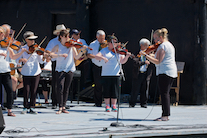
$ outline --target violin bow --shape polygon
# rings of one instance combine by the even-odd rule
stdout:
[[[151,37],[151,41],[150,41],[152,45],[152,42],[154,30],[152,28]]]
[[[24,28],[25,28],[26,24],[26,22],[18,33],[16,37],[15,36],[15,40],[16,40]]]

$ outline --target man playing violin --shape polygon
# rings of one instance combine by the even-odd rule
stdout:
[[[125,64],[130,56],[131,56],[131,53],[127,52],[126,51],[126,56],[121,54],[112,52],[114,48],[116,48],[118,44],[118,39],[113,35],[107,37],[108,47],[103,48],[98,54],[96,54],[95,58],[99,61],[103,60],[105,62],[100,65],[102,66],[101,77],[102,75],[103,89],[103,94],[106,107],[106,112],[110,112],[110,101],[111,99],[111,103],[112,111],[117,112],[117,110],[116,106],[119,88],[120,82],[120,78],[121,64]]]
[[[152,68],[149,61],[147,60],[146,59],[143,55],[139,55],[138,57],[133,58],[134,64],[133,62],[132,79],[132,84],[131,97],[129,103],[129,107],[134,107],[136,104],[138,95],[140,92],[140,106],[144,108],[147,108],[148,93],[149,87],[150,79],[152,75]],[[150,45],[150,41],[147,39],[143,38],[139,41],[140,49],[141,51],[145,51],[148,47]]]
[[[56,80],[57,82],[55,69],[56,67],[56,61],[55,59],[51,59],[52,63],[52,109],[56,109],[57,107],[57,87]],[[56,26],[56,30],[53,31],[53,34],[57,36],[58,37],[56,37],[49,41],[49,42],[45,50],[48,53],[50,53],[54,47],[60,43],[60,41],[58,39],[60,32],[60,31],[65,30],[70,30],[69,28],[65,29],[67,28],[62,24]]]
[[[24,102],[24,107],[22,112],[20,113],[25,114],[28,112],[27,110],[29,109],[29,113],[33,114],[37,114],[38,113],[34,110],[36,101],[36,93],[38,86],[40,77],[41,69],[39,63],[45,63],[42,61],[43,55],[39,55],[34,51],[36,50],[31,50],[31,46],[32,48],[35,44],[35,39],[39,37],[37,36],[35,36],[33,32],[29,31],[26,31],[23,36],[26,42],[26,44],[22,47],[28,50],[26,51],[28,52],[23,53],[19,60],[19,64],[23,63],[24,64],[22,68],[21,73],[23,76],[23,82],[24,88],[23,86]],[[30,105],[28,102],[29,94],[30,92]]]
[[[95,106],[97,107],[101,107],[102,105],[102,89],[101,76],[101,72],[102,66],[101,68],[102,63],[98,60],[95,57],[96,54],[102,49],[101,44],[102,43],[105,41],[105,32],[102,30],[98,30],[96,34],[96,38],[97,38],[96,40],[90,43],[89,47],[90,47],[94,50],[88,50],[88,52],[87,56],[91,59],[92,63],[92,69],[93,77],[95,85],[94,90],[94,98]]]
[[[0,90],[1,94],[0,95],[2,95],[2,83],[6,91],[7,95],[7,102],[8,116],[17,116],[10,110],[12,109],[13,99],[13,95],[12,82],[10,72],[9,58],[14,59],[16,59],[24,53],[27,50],[23,48],[22,51],[16,54],[13,51],[9,46],[5,47],[6,46],[2,47],[1,45],[0,50],[0,82]],[[3,40],[5,35],[5,28],[1,27],[0,28],[0,40]]]

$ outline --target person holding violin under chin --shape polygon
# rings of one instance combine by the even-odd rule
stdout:
[[[132,77],[132,82],[131,97],[129,101],[129,107],[134,107],[136,104],[138,95],[140,92],[140,106],[143,108],[147,108],[148,92],[149,87],[150,79],[152,75],[152,66],[151,66],[149,61],[147,60],[146,59],[143,55],[139,55],[138,57],[133,58],[133,62]],[[150,41],[148,39],[144,38],[143,38],[139,41],[140,49],[141,51],[145,51],[149,46],[150,45]]]
[[[17,64],[22,64],[23,62],[23,66],[21,72],[21,73],[23,76],[23,82],[24,88],[23,86],[24,104],[23,112],[22,110],[21,114],[26,114],[28,111],[29,108],[29,113],[34,114],[39,114],[35,111],[36,97],[36,93],[38,86],[40,77],[41,69],[39,63],[41,64],[45,62],[42,61],[43,56],[36,53],[34,49],[33,51],[32,49],[35,44],[35,39],[39,37],[37,36],[35,36],[33,32],[29,31],[27,31],[23,34],[24,40],[25,38],[26,44],[22,47],[28,50],[27,51],[26,53],[25,51],[19,59],[19,63]],[[30,92],[30,103],[28,103],[29,94]],[[21,50],[20,51],[21,53]]]
[[[16,59],[27,50],[23,48],[22,51],[16,54],[13,51],[9,46],[1,45],[0,48],[0,80],[0,90],[1,94],[0,95],[2,95],[2,83],[6,91],[7,95],[7,102],[8,116],[15,116],[13,117],[17,116],[11,111],[13,102],[13,95],[12,82],[10,73],[11,69],[10,71],[9,56],[12,59]],[[0,27],[0,41],[2,41],[5,37],[5,29],[2,27]]]
[[[114,53],[113,51],[115,47],[116,48],[118,44],[118,40],[114,35],[111,35],[107,36],[108,47],[103,48],[98,54],[96,54],[95,58],[100,61],[104,59],[104,63],[102,63],[102,72],[101,72],[103,88],[103,94],[106,107],[105,108],[106,112],[110,112],[110,99],[111,101],[112,111],[117,112],[117,110],[116,106],[119,88],[120,82],[120,66],[121,64],[125,64],[130,56],[131,56],[131,53],[127,52],[126,51],[126,56],[118,53]],[[119,63],[120,61],[120,65]]]
[[[160,44],[157,49],[155,55],[155,57],[153,57],[147,54],[143,51],[140,51],[140,54],[145,56],[149,61],[155,64],[156,68],[156,74],[158,77],[158,87],[161,95],[162,109],[162,116],[154,120],[157,121],[167,121],[170,119],[168,118],[170,115],[170,96],[169,92],[173,82],[173,78],[176,78],[177,76],[177,68],[175,60],[175,49],[173,45],[168,40],[168,30],[165,28],[161,28],[163,29],[158,29],[154,32],[153,36],[155,43],[160,42]]]
[[[57,39],[61,42],[53,48],[50,54],[50,55],[52,58],[56,58],[56,67],[57,85],[57,98],[59,106],[59,110],[55,113],[57,114],[66,113],[70,113],[65,108],[68,97],[69,90],[73,77],[73,73],[76,69],[74,59],[78,59],[82,56],[83,52],[82,50],[78,55],[76,48],[72,45],[69,45],[70,40],[69,35],[69,30],[62,30],[59,35]],[[88,47],[83,45],[83,50],[84,50]]]

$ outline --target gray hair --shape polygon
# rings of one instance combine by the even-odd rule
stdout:
[[[150,45],[150,41],[148,39],[144,38],[142,38],[139,42],[140,46],[141,45],[147,44],[149,46]]]
[[[105,32],[102,30],[98,30],[96,34],[97,37],[101,35],[105,35]]]

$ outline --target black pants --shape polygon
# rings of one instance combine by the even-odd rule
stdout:
[[[146,80],[147,76],[147,72],[143,73],[139,73],[137,78],[132,80],[132,87],[131,94],[131,98],[129,102],[130,105],[135,106],[137,101],[138,94],[140,93],[140,105],[146,105],[147,103],[148,97],[148,93],[147,88],[149,88],[149,81]]]
[[[96,105],[99,106],[102,104],[102,82],[101,75],[102,67],[97,66],[94,64],[93,63],[92,68],[94,81],[95,85],[94,90],[94,100]]]
[[[35,107],[36,99],[36,92],[38,87],[40,76],[41,75],[36,75],[38,76],[23,76],[23,83],[24,87],[23,87],[24,103],[24,108],[33,108]],[[30,92],[30,105],[28,102],[29,94]]]
[[[56,65],[56,61],[52,61],[52,92],[51,96],[52,100],[52,104],[53,106],[57,106],[57,86],[56,71],[55,72]]]
[[[6,73],[0,73],[0,92],[1,104],[3,104],[2,101],[2,83],[6,91],[7,95],[7,107],[8,109],[12,109],[13,100],[13,96],[12,83],[10,72]]]
[[[173,82],[173,78],[168,76],[165,74],[160,74],[158,77],[158,82],[159,90],[161,95],[162,107],[162,116],[170,116],[170,93],[169,95],[170,89],[171,87]]]
[[[104,76],[102,77],[103,85],[103,94],[104,98],[111,98],[116,99],[118,98],[119,90],[119,86],[121,86],[120,76]]]
[[[66,104],[68,97],[69,90],[73,77],[73,73],[69,71],[68,73],[64,72],[56,72],[57,78],[57,98],[58,96],[57,100],[58,98],[59,107],[65,107],[66,105]]]

